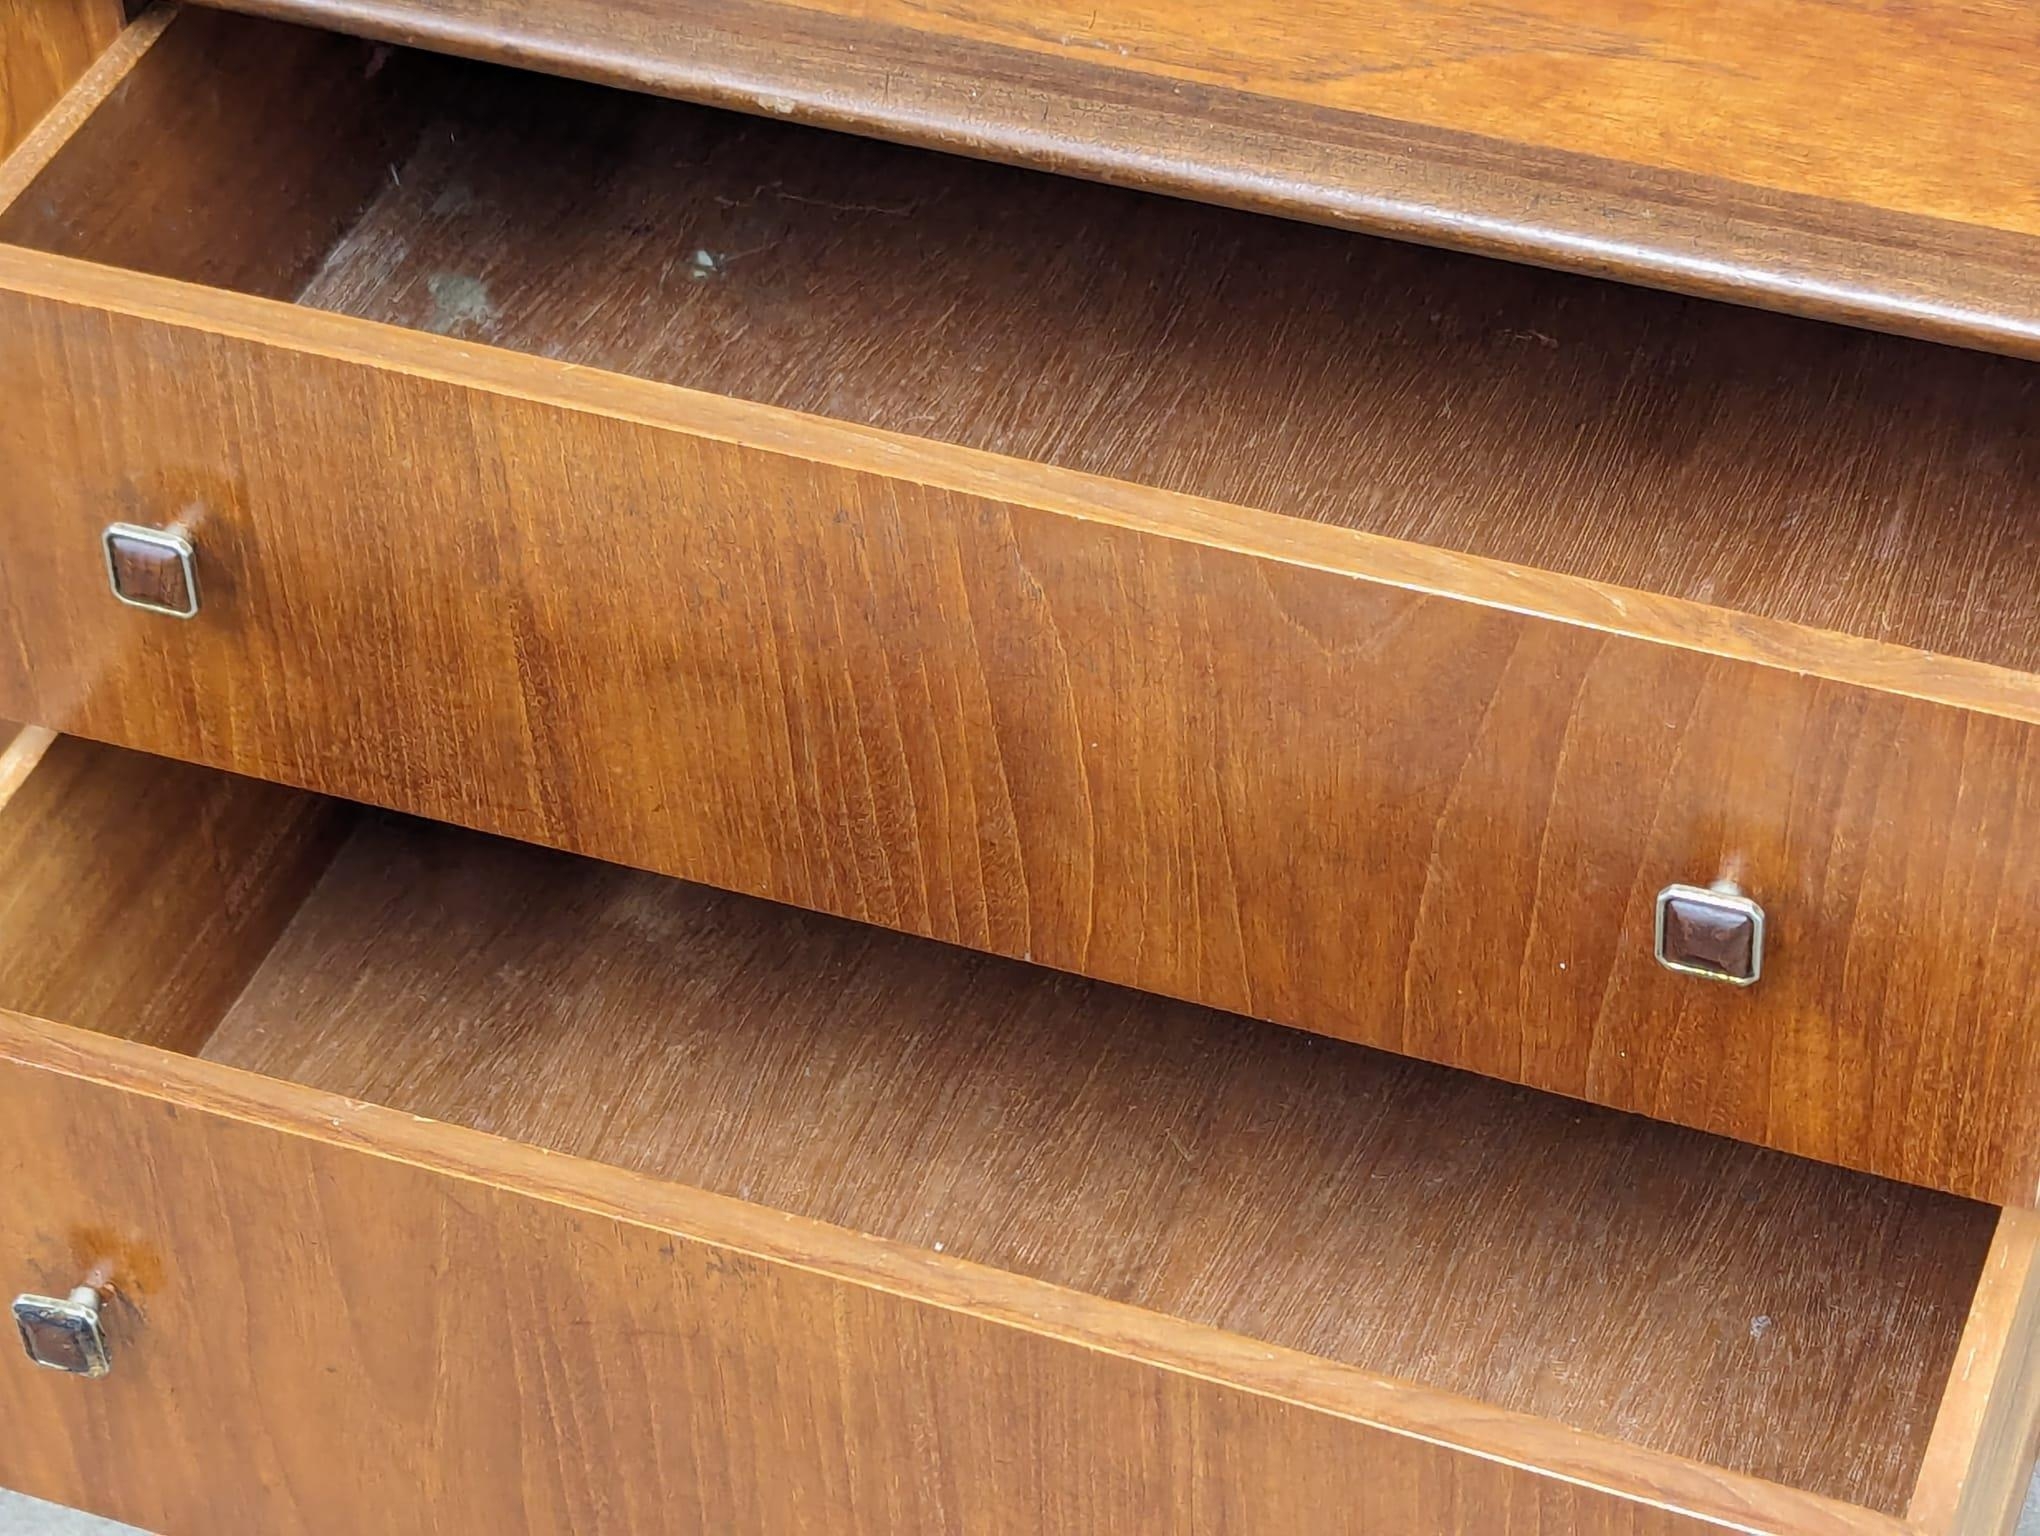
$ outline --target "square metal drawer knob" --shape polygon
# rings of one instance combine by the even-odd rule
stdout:
[[[103,540],[109,580],[114,595],[124,604],[181,619],[190,619],[198,613],[200,600],[195,567],[195,550],[190,540],[181,533],[116,522],[105,530]]]
[[[1657,960],[1670,970],[1747,987],[1756,983],[1762,972],[1766,918],[1761,906],[1727,881],[1709,887],[1675,884],[1663,888],[1656,899],[1655,946]]]
[[[77,1287],[65,1299],[29,1294],[16,1297],[12,1311],[25,1349],[31,1360],[41,1366],[90,1378],[104,1377],[111,1371],[111,1355],[101,1319],[101,1292],[90,1284]]]

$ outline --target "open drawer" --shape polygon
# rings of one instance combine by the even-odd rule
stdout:
[[[220,14],[143,20],[0,175],[0,711],[44,726],[621,862],[1230,1009],[1996,1202],[2033,1204],[2040,1175],[2040,374],[2026,364],[1479,261]],[[1765,910],[1762,978],[1745,990],[1667,970],[1652,954],[1658,893],[1728,878]],[[187,623],[114,600],[104,533],[114,523],[173,532],[193,555],[122,551],[126,596],[197,613]]]
[[[94,1381],[0,1360],[0,1482],[178,1535],[224,1531],[983,1532],[1991,1532],[2010,1518],[2032,1453],[2039,1219],[1440,1068],[823,916],[86,742],[29,731],[0,764],[0,1246],[14,1287],[59,1297],[97,1270],[112,1370]]]

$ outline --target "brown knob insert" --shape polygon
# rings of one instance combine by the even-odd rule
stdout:
[[[200,606],[192,541],[179,532],[116,522],[105,530],[103,537],[108,576],[113,593],[123,604],[182,619],[194,618]]]
[[[1705,887],[1681,884],[1668,885],[1659,893],[1656,906],[1655,948],[1657,960],[1671,970],[1743,986],[1755,984],[1762,972],[1766,917],[1761,906],[1728,881]]]

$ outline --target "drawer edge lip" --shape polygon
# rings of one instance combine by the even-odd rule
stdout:
[[[1052,515],[1716,657],[2030,724],[2040,724],[2040,674],[1654,594],[1282,514],[877,429],[734,398],[13,246],[0,245],[0,293],[189,331],[625,423],[1045,512]]]
[[[1911,1529],[1947,1536],[2002,1530],[2024,1504],[2036,1443],[2040,1443],[2040,1291],[2040,1212],[2013,1207],[2002,1209],[1930,1438],[1924,1449],[1905,1519]]]
[[[2040,358],[2040,291],[2021,271],[2038,243],[2017,229],[1652,163],[1518,141],[1223,83],[1077,61],[995,40],[944,38],[901,23],[851,20],[776,0],[726,0],[691,8],[672,37],[629,49],[533,18],[528,7],[487,19],[410,0],[212,0],[231,10],[848,131],[1342,228],[2018,357]],[[1922,278],[1906,264],[1911,255],[1938,275]]]
[[[1225,1331],[673,1182],[164,1050],[0,1009],[0,1066],[48,1072],[133,1096],[354,1152],[726,1250],[1241,1391],[1736,1531],[1791,1531],[1796,1536],[1900,1536],[1913,1528],[1899,1517],[1294,1351],[1242,1339]]]

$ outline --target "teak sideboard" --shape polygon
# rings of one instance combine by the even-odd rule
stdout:
[[[0,951],[0,1236],[25,1352],[0,1366],[0,1483],[165,1533],[972,1533],[1983,1536],[2017,1517],[2040,1423],[2040,11],[1785,0],[1628,6],[805,0],[257,0],[223,9],[15,0],[0,12]]]

